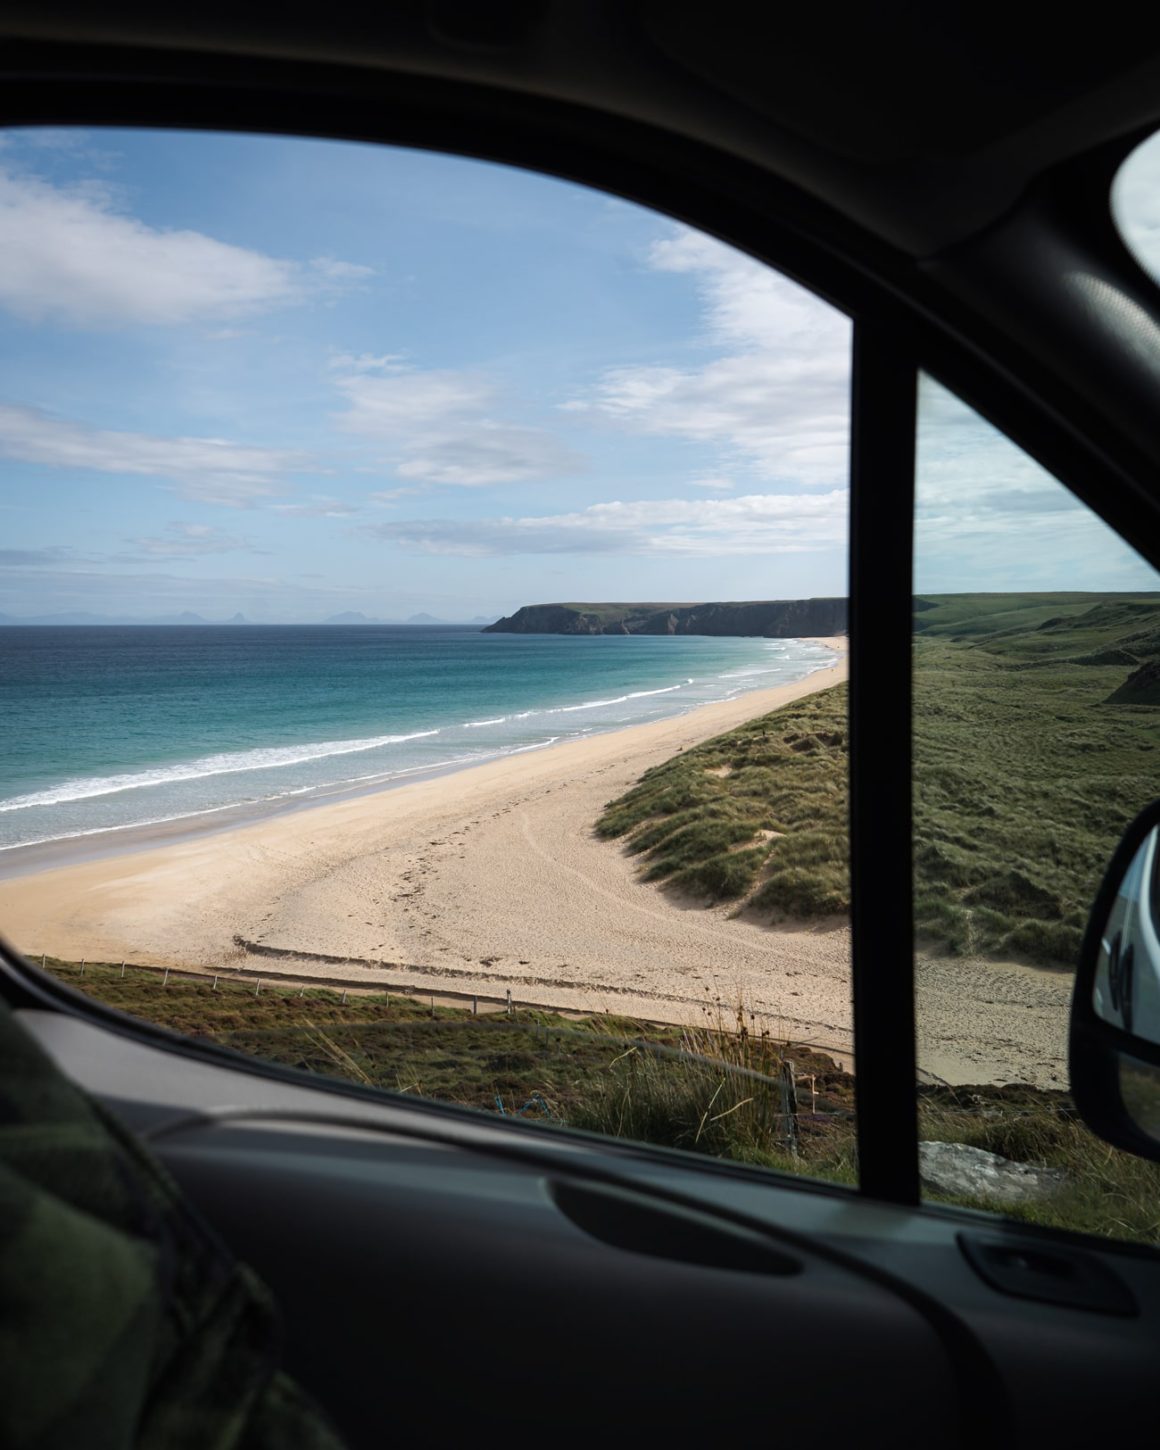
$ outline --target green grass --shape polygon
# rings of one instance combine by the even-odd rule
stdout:
[[[935,1200],[995,1211],[1031,1223],[1160,1245],[1160,1166],[1114,1149],[1090,1132],[1079,1118],[1067,1095],[1017,1086],[987,1089],[924,1089],[920,1097],[920,1137],[927,1140],[965,1143],[1013,1160],[1062,1170],[1066,1178],[1060,1190],[1038,1201],[1005,1207],[982,1198],[954,1198],[943,1195],[924,1195]]]
[[[264,984],[259,995],[248,981],[189,977],[137,968],[89,963],[85,969],[49,958],[45,969],[99,1001],[177,1032],[283,1065],[489,1111],[518,1112],[532,1102],[527,1115],[600,1131],[614,1118],[622,1125],[617,1135],[641,1138],[639,1113],[654,1086],[657,1113],[670,1112],[670,1132],[645,1139],[751,1162],[780,1163],[780,1115],[777,1081],[787,1049],[741,1013],[724,1019],[717,1004],[706,1001],[699,1027],[667,1026],[603,1013],[577,1019],[533,1009],[479,1014],[393,993],[343,996],[333,990]],[[798,1073],[813,1076],[820,1112],[846,1124],[852,1111],[852,1079],[824,1056],[802,1047],[791,1053]],[[660,1107],[661,1098],[673,1094],[687,1106],[687,1118]]]
[[[259,996],[250,982],[199,980],[137,969],[90,963],[82,975],[77,965],[49,960],[46,968],[73,987],[139,1018],[279,1064],[542,1124],[566,1126],[855,1185],[857,1179],[852,1077],[818,1052],[773,1040],[740,1011],[727,1016],[708,1003],[697,1028],[663,1026],[605,1014],[577,1020],[542,1012],[480,1015],[388,994],[348,997],[324,989],[263,986]],[[1084,1129],[1065,1093],[1020,1087],[920,1088],[920,1130],[922,1138],[969,1143],[1008,1158],[1062,1168],[1069,1179],[1061,1192],[1039,1203],[1006,1209],[982,1199],[950,1200],[1052,1226],[1160,1245],[1160,1167],[1112,1150]],[[793,1063],[797,1088],[796,1135],[790,1132],[779,1082],[785,1063]]]
[[[916,601],[914,657],[916,928],[925,944],[955,953],[1011,957],[1063,968],[1074,964],[1089,906],[1120,834],[1137,811],[1156,795],[1160,719],[1151,700],[1160,652],[1160,595],[1051,595],[930,596]],[[596,829],[642,855],[645,877],[707,902],[735,901],[771,922],[829,916],[849,910],[845,687],[835,687],[701,745],[648,772],[633,789],[605,809]]]
[[[923,627],[915,643],[915,706],[916,924],[921,938],[956,952],[1010,956],[1069,969],[1075,962],[1087,914],[1104,870],[1127,823],[1156,793],[1160,718],[1154,708],[1113,698],[1142,661],[1160,655],[1160,597],[1146,596],[1022,596],[975,616],[963,598],[937,599],[915,617]]]
[[[752,895],[753,904],[773,917],[844,913],[849,905],[846,763],[846,690],[841,685],[791,705],[684,753],[646,773],[635,788],[606,808],[596,827],[604,837],[626,837],[628,848],[645,856],[644,876],[709,901],[736,900]]]

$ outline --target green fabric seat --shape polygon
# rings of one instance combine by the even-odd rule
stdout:
[[[147,1450],[340,1450],[341,1442],[322,1414],[278,1367],[280,1336],[277,1314],[267,1291],[251,1272],[235,1261],[162,1168],[126,1130],[66,1078],[0,1002],[0,1220],[4,1232],[0,1264],[0,1444],[8,1450],[114,1450],[135,1446]]]

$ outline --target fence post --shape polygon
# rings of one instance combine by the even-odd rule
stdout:
[[[124,978],[126,961],[123,959],[120,969],[120,978]]]
[[[43,971],[45,967],[46,955],[45,953],[42,953],[41,964],[41,968]]]
[[[83,958],[80,965],[80,975],[84,975],[85,973],[86,962]]]
[[[170,968],[166,967],[164,971],[162,987],[167,986]]]
[[[787,1060],[782,1063],[779,1081],[781,1107],[785,1129],[786,1144],[795,1159],[798,1155],[798,1133],[796,1085],[793,1064]]]
[[[345,988],[342,993],[341,1004],[345,1005],[347,1000],[347,991]]]
[[[512,996],[511,989],[506,989],[506,1003],[507,1015],[511,1016],[513,1011]]]
[[[432,993],[430,996],[430,1013],[432,1020],[435,1015],[434,998]]]
[[[260,977],[256,982],[255,987],[255,996],[259,995],[260,991],[261,983]]]
[[[211,990],[216,992],[217,990],[218,977],[215,973],[213,980]]]
[[[473,996],[472,1003],[472,1014],[477,1016],[478,1010],[478,1002],[477,997]]]

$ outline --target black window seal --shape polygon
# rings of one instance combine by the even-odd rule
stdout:
[[[861,1194],[906,1205],[919,1203],[912,854],[912,666],[914,470],[917,391],[916,365],[883,325],[860,320],[854,327],[851,399],[849,730],[850,848],[856,1127]]]

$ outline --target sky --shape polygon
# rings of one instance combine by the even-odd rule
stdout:
[[[472,160],[389,148],[297,139],[119,131],[23,131],[0,133],[0,613],[19,617],[78,611],[143,619],[190,609],[206,617],[307,622],[350,611],[392,620],[423,612],[451,620],[493,616],[541,601],[789,598],[845,593],[850,325],[844,316],[776,272],[668,218],[568,183]],[[1155,587],[1153,573],[1047,475],[931,380],[923,380],[919,437],[917,584],[921,590]]]

